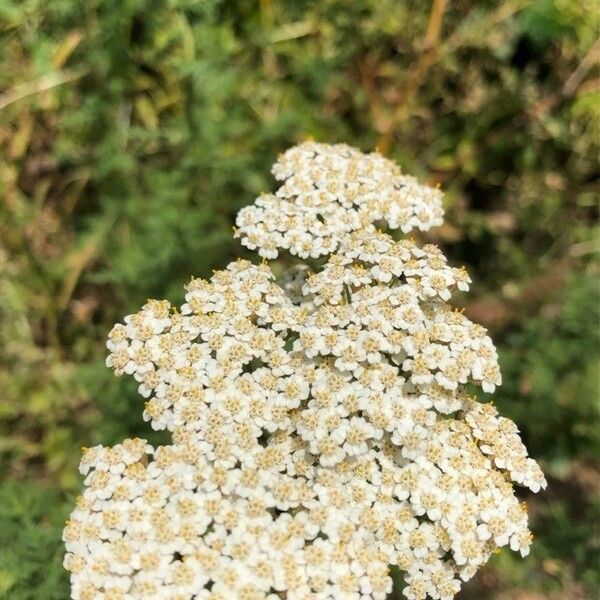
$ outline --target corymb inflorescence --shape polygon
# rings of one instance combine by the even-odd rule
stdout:
[[[514,423],[466,392],[468,383],[490,393],[501,383],[496,350],[485,330],[448,304],[454,290],[468,290],[470,279],[464,269],[451,267],[437,247],[391,236],[383,230],[424,230],[442,223],[442,194],[401,173],[396,164],[376,153],[366,155],[351,147],[308,142],[286,151],[272,169],[282,187],[239,211],[236,232],[243,244],[268,260],[286,252],[313,265],[295,265],[277,279],[266,262],[235,261],[207,280],[191,279],[181,308],[154,299],[109,332],[107,366],[134,377],[145,400],[144,417],[155,430],[169,430],[173,443],[155,448],[138,438],[111,447],[93,446],[81,458],[86,487],[64,531],[73,600],[326,600],[379,600],[391,593],[390,565],[396,565],[406,581],[402,591],[408,600],[451,599],[498,547],[507,546],[525,556],[531,543],[527,513],[515,495],[515,484],[537,492],[547,484],[537,463],[529,457]]]

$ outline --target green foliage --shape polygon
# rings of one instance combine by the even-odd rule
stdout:
[[[565,457],[575,456],[592,461],[600,454],[600,430],[597,423],[599,377],[597,362],[599,341],[595,325],[600,321],[600,295],[597,283],[598,271],[590,268],[588,273],[566,278],[563,289],[544,308],[550,318],[529,320],[523,324],[522,330],[507,334],[502,359],[506,384],[499,395],[498,402],[504,411],[525,428],[530,445],[538,450],[536,455],[545,459],[550,467],[555,461],[559,470]]]
[[[352,0],[235,2],[223,0],[0,0],[0,493],[0,598],[65,598],[67,594],[60,559],[60,529],[69,505],[63,495],[80,489],[76,468],[82,444],[112,443],[134,433],[160,441],[139,419],[143,404],[132,384],[115,378],[103,366],[105,337],[112,324],[153,295],[179,301],[189,275],[205,275],[242,252],[230,234],[236,210],[272,185],[268,170],[278,152],[308,135],[327,142],[346,141],[367,150],[376,146],[429,183],[440,183],[447,192],[448,222],[425,238],[441,245],[454,264],[466,263],[475,281],[474,291],[464,298],[466,313],[488,327],[499,344],[505,383],[496,402],[521,425],[532,454],[542,459],[551,481],[548,493],[530,501],[537,541],[527,561],[504,552],[464,591],[464,598],[492,598],[516,588],[550,597],[583,598],[595,587],[598,433],[598,325],[597,197],[600,103],[597,83],[598,11],[593,0],[464,0],[448,3],[439,23],[436,14],[443,1]]]
[[[69,596],[68,587],[68,580],[62,568],[63,550],[61,540],[61,531],[70,508],[55,490],[41,488],[33,484],[25,483],[5,482],[0,489],[0,594],[0,598],[14,600],[63,600]]]

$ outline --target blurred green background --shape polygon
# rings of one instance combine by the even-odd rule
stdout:
[[[405,171],[446,189],[447,223],[425,237],[441,245],[453,264],[467,264],[476,285],[463,302],[470,317],[489,328],[500,350],[505,383],[496,397],[501,410],[519,423],[531,453],[541,461],[550,481],[547,492],[527,499],[536,538],[531,555],[523,561],[508,551],[500,552],[461,593],[460,599],[574,600],[597,597],[599,556],[598,285],[599,20],[596,0],[323,0],[319,1],[115,0],[0,0],[0,598],[15,600],[63,600],[70,595],[62,561],[61,529],[81,483],[76,470],[82,445],[114,443],[131,434],[153,437],[141,419],[142,404],[129,378],[117,379],[103,366],[105,337],[112,324],[153,296],[179,302],[189,274],[206,275],[243,252],[230,232],[236,210],[274,186],[268,169],[280,151],[308,136],[325,142],[344,141],[368,150],[376,147],[399,162]]]

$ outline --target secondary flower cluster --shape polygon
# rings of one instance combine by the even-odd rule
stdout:
[[[263,194],[252,205],[244,208],[238,213],[236,234],[249,249],[258,249],[259,255],[271,259],[277,258],[280,248],[302,258],[323,256],[332,253],[348,233],[359,230],[373,231],[373,222],[385,222],[390,229],[401,229],[405,234],[415,228],[423,230],[442,224],[441,192],[418,183],[413,177],[402,175],[397,165],[377,153],[365,154],[345,144],[328,145],[309,142],[292,148],[285,152],[271,169],[276,179],[284,182],[275,194]]]
[[[284,192],[271,213],[254,213],[253,224],[243,241],[272,255],[285,248],[297,254],[331,254],[318,273],[299,265],[278,282],[267,265],[238,260],[206,281],[192,278],[179,311],[166,302],[153,300],[110,331],[108,365],[118,374],[133,375],[146,402],[144,416],[154,429],[171,431],[172,444],[154,448],[138,438],[110,448],[88,448],[81,462],[86,488],[64,531],[74,600],[231,600],[373,600],[384,599],[393,587],[388,565],[398,565],[405,578],[405,598],[450,600],[497,548],[506,545],[526,556],[531,542],[526,511],[514,495],[513,482],[538,492],[546,484],[541,470],[527,454],[514,423],[468,395],[464,384],[478,385],[490,393],[501,383],[496,351],[485,330],[446,304],[454,290],[468,290],[469,279],[464,269],[451,268],[437,247],[392,238],[372,225],[383,218],[392,227],[432,224],[438,217],[439,193],[413,183],[413,196],[396,196],[404,179],[393,164],[377,155],[363,155],[349,147],[306,144],[288,151],[273,170],[279,178],[323,191],[332,207],[312,213],[303,192]],[[305,227],[306,237],[296,238],[298,227]],[[239,221],[246,221],[249,209],[243,209]]]

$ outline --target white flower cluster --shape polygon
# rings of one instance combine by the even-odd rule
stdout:
[[[266,258],[275,259],[280,248],[302,258],[314,258],[332,253],[349,233],[358,230],[374,230],[373,222],[385,222],[390,229],[401,229],[405,234],[415,228],[424,230],[441,225],[443,214],[440,191],[420,184],[412,177],[402,174],[396,164],[377,153],[365,154],[345,144],[331,145],[307,142],[286,151],[271,170],[277,179],[284,182],[275,194],[263,194],[252,205],[244,208],[238,214],[236,236],[240,237],[243,244]]]
[[[437,247],[394,240],[371,225],[383,217],[393,226],[436,221],[436,210],[426,214],[422,192],[393,204],[371,202],[370,194],[399,191],[396,168],[378,155],[363,155],[349,147],[306,144],[287,152],[274,170],[278,178],[307,182],[339,206],[311,214],[305,207],[277,222],[278,239],[268,223],[253,244],[269,253],[285,248],[295,253],[331,254],[319,273],[299,265],[278,283],[268,266],[237,260],[208,280],[191,279],[180,311],[165,301],[153,300],[110,331],[108,365],[118,374],[133,375],[146,402],[144,416],[154,429],[171,431],[173,443],[154,449],[143,440],[130,440],[109,449],[99,446],[86,450],[81,465],[86,487],[65,529],[65,567],[71,571],[73,600],[383,600],[393,587],[388,565],[398,565],[405,578],[404,596],[410,600],[450,600],[498,547],[508,546],[526,556],[531,542],[525,508],[514,495],[513,482],[537,492],[547,484],[537,464],[529,457],[513,422],[466,394],[465,384],[478,385],[490,393],[501,383],[496,351],[486,331],[446,304],[454,289],[468,290],[469,278],[464,269],[451,268]],[[327,228],[310,225],[306,238],[296,239],[297,227],[322,214]],[[295,204],[289,195],[277,201],[287,210]],[[345,225],[369,213],[362,226]],[[328,220],[335,213],[341,227]]]

